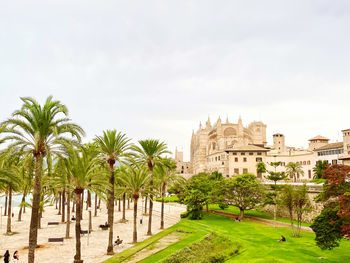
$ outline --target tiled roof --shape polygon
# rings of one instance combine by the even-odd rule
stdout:
[[[336,143],[331,143],[316,149],[314,150],[317,151],[325,150],[336,149],[343,148],[343,142],[338,142]]]
[[[309,140],[309,141],[314,140],[329,140],[329,139],[320,135],[318,135],[310,139]]]

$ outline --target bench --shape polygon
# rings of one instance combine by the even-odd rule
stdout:
[[[88,230],[80,230],[80,234],[83,235],[90,233],[92,232]]]
[[[62,242],[63,244],[64,238],[48,238],[48,242]]]
[[[107,225],[99,225],[99,229],[100,227],[102,230],[106,230],[111,226]]]
[[[122,244],[123,240],[116,240],[114,243],[115,246],[117,246],[121,244]]]
[[[59,222],[48,222],[48,225],[59,225]]]

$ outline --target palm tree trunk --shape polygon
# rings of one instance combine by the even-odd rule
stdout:
[[[110,182],[110,187],[108,199],[108,215],[109,233],[109,237],[107,251],[107,255],[112,255],[114,254],[113,247],[113,231],[114,211],[114,180],[115,182],[114,174],[114,170],[113,165],[114,167],[114,162],[112,161],[109,162],[110,173],[109,184]]]
[[[35,156],[35,174],[33,192],[33,196],[32,209],[30,226],[29,231],[29,244],[28,259],[28,263],[34,263],[35,255],[35,250],[37,243],[38,220],[39,212],[40,199],[41,185],[41,179],[42,167],[43,157],[40,153],[39,155]]]
[[[144,214],[147,215],[148,213],[147,212],[147,208],[148,196],[146,196],[145,199],[145,207]]]
[[[152,235],[152,221],[153,205],[153,196],[154,195],[150,194],[149,207],[149,213],[148,228],[147,235]],[[149,167],[151,173],[150,188],[151,193],[153,189],[153,176],[154,178],[153,171],[153,167],[151,164]]]
[[[128,196],[127,203],[127,208],[129,211],[130,207],[130,198]]]
[[[59,194],[59,206],[58,215],[61,215],[61,195],[62,195],[60,191]]]
[[[122,220],[125,221],[126,221],[125,211],[126,205],[126,200],[125,199],[126,195],[124,192],[123,197],[123,214],[122,212],[123,216],[122,214]]]
[[[138,196],[134,196],[134,213],[133,230],[133,243],[137,243],[137,208]],[[141,212],[142,214],[142,211]]]
[[[67,209],[66,230],[66,234],[65,238],[68,239],[70,234],[70,187],[68,184],[67,189]]]
[[[76,208],[76,223],[75,228],[76,246],[76,253],[74,257],[74,263],[81,263],[84,261],[82,260],[81,259],[81,240],[80,236],[81,236],[80,232],[81,228],[80,221],[81,223],[81,191],[83,190],[79,189],[75,189]]]
[[[72,210],[73,214],[75,211],[75,201],[73,199]]]
[[[160,229],[164,229],[164,194],[162,194],[161,210],[161,222]]]
[[[9,234],[11,234],[12,230],[11,232],[11,218],[12,212],[11,214],[12,204],[12,189],[10,186],[8,194],[9,197],[8,202],[8,214],[7,225],[7,229],[6,233]]]
[[[66,192],[64,187],[62,194],[62,215],[61,222],[64,223],[65,221],[65,196]]]
[[[84,197],[84,190],[81,195],[81,207],[80,205],[81,209],[81,220],[83,220],[83,211]]]
[[[96,218],[97,214],[97,200],[98,196],[97,198],[97,193],[95,193],[95,204],[94,215]]]
[[[7,212],[8,198],[8,191],[6,191],[5,194],[5,205],[4,212],[4,216],[7,216]]]
[[[121,210],[121,200],[119,197],[118,202],[119,206],[118,207],[118,212],[122,211]]]
[[[22,204],[25,202],[26,193],[27,189],[27,185],[24,190],[23,196],[22,197],[21,204]],[[20,208],[18,216],[18,221],[21,221],[22,211],[24,210],[22,205],[20,207]]]
[[[56,195],[55,200],[55,207],[56,211],[58,208],[57,203],[58,205],[58,199]]]
[[[90,206],[91,208],[91,193],[89,190],[87,193],[87,198],[86,209],[87,211]]]

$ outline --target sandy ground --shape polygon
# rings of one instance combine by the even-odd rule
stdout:
[[[47,226],[48,222],[61,222],[61,215],[57,215],[57,211],[54,206],[47,206],[42,219],[42,228],[38,232],[38,244],[43,247],[36,249],[35,256],[35,262],[40,263],[62,263],[73,262],[73,258],[75,254],[75,226],[74,221],[71,225],[70,231],[72,239],[65,239],[63,243],[48,243],[48,238],[61,237],[65,237],[66,224],[61,224],[54,226]],[[92,217],[93,232],[88,236],[86,235],[81,238],[82,248],[82,259],[87,263],[94,263],[101,262],[109,258],[106,253],[108,238],[108,231],[103,231],[98,228],[99,224],[104,224],[107,220],[107,210],[105,205],[101,205],[102,209],[98,213],[98,217]],[[15,217],[12,222],[12,231],[18,233],[11,236],[7,236],[3,234],[6,230],[7,217],[2,216],[2,222],[0,232],[0,254],[3,255],[8,248],[11,254],[16,250],[19,251],[20,263],[26,263],[28,250],[24,248],[28,245],[30,214],[30,209],[23,216],[21,222],[17,222],[18,208],[14,208]],[[114,251],[118,253],[132,246],[132,242],[133,204],[131,204],[130,209],[126,211],[127,223],[118,223],[122,217],[122,212],[118,212],[115,207],[114,241],[118,235],[124,242],[119,247],[115,247]],[[180,220],[180,213],[185,212],[185,206],[173,203],[171,204],[165,204],[165,228],[171,226]],[[148,216],[143,216],[143,224],[140,224],[141,214],[141,201],[139,201],[138,222],[138,242],[148,238],[146,235],[147,230]],[[160,203],[154,202],[154,211],[152,221],[152,230],[153,234],[160,232]],[[84,209],[84,213],[82,223],[82,230],[88,230],[88,212]]]

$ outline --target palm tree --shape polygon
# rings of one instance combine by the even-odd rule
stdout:
[[[317,179],[321,179],[323,175],[323,171],[327,169],[328,163],[328,161],[326,160],[320,160],[318,161],[317,161],[314,168],[313,169],[314,174],[315,174],[314,178]]]
[[[81,224],[80,226],[82,209],[81,196],[85,189],[89,189],[93,186],[103,186],[103,180],[94,179],[98,170],[96,162],[95,156],[91,155],[84,146],[80,146],[78,150],[71,148],[67,148],[67,157],[64,161],[64,166],[67,174],[69,174],[70,180],[70,185],[72,188],[75,195],[76,211],[76,223],[75,227],[76,247],[76,253],[74,257],[74,263],[82,263],[81,256],[81,243],[80,239],[81,231]]]
[[[154,174],[153,170],[156,164],[159,163],[163,154],[170,153],[167,149],[167,145],[163,142],[159,142],[159,140],[151,139],[146,140],[142,140],[138,141],[141,147],[135,145],[131,148],[136,152],[136,160],[137,162],[147,166],[151,174],[150,185],[150,191],[153,192],[153,180]],[[147,235],[152,235],[151,227],[152,225],[153,198],[153,196],[151,192],[149,203],[149,213],[148,228]]]
[[[130,148],[130,139],[127,138],[125,134],[119,133],[115,130],[108,130],[103,132],[103,136],[96,136],[95,141],[100,156],[103,160],[107,162],[110,171],[109,184],[110,188],[108,194],[108,223],[110,227],[109,230],[109,237],[107,251],[108,255],[114,255],[113,246],[113,232],[114,210],[114,202],[115,192],[114,187],[115,183],[114,168],[115,163],[118,162],[120,166],[120,164],[124,158],[129,156],[128,152]]]
[[[264,162],[260,161],[259,163],[258,161],[257,168],[257,177],[261,179],[262,179],[262,174],[266,172],[266,168]]]
[[[28,97],[21,98],[23,104],[21,109],[14,112],[11,118],[3,122],[1,125],[5,126],[4,133],[10,134],[2,140],[12,142],[9,147],[16,147],[19,151],[30,152],[33,156],[35,160],[35,173],[33,191],[33,197],[29,236],[29,240],[28,263],[34,263],[35,251],[37,243],[38,220],[39,212],[41,184],[43,161],[47,154],[63,141],[69,140],[64,136],[68,134],[79,140],[84,133],[83,129],[79,126],[69,121],[68,114],[68,109],[58,101],[54,101],[50,95],[46,100],[45,104],[42,107],[35,99]],[[58,117],[63,114],[62,118]]]
[[[176,166],[176,162],[171,159],[167,158],[162,159],[154,168],[154,173],[156,180],[157,184],[158,184],[162,199],[161,204],[161,220],[160,229],[164,229],[164,199],[165,193],[169,184],[178,180],[183,179],[183,177],[176,176],[175,172]]]
[[[296,182],[297,178],[298,178],[305,173],[304,172],[300,163],[297,163],[291,162],[286,165],[286,174],[291,178],[293,178],[293,181]]]
[[[121,168],[121,176],[117,179],[120,181],[120,185],[123,185],[125,190],[133,199],[134,204],[133,225],[133,243],[137,243],[137,208],[138,200],[140,196],[143,192],[147,191],[149,184],[150,177],[148,169],[142,169],[135,167],[128,166]]]

